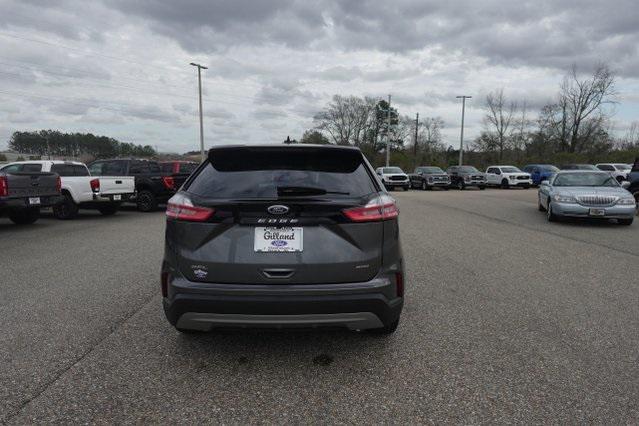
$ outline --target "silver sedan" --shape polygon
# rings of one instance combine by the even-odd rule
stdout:
[[[618,223],[624,225],[631,225],[636,212],[636,202],[631,193],[626,190],[627,183],[621,184],[608,173],[595,171],[562,171],[553,176],[550,180],[542,181],[538,191],[539,211],[546,211],[548,221],[554,221],[560,217],[584,217],[608,219],[617,219]]]

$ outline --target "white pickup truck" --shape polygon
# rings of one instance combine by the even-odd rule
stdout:
[[[104,215],[112,215],[117,212],[121,203],[130,199],[135,195],[135,186],[134,177],[93,177],[84,163],[68,161],[52,160],[43,160],[39,161],[28,161],[14,162],[3,166],[0,170],[10,172],[50,172],[57,173],[61,179],[61,188],[64,201],[53,207],[54,215],[60,219],[73,219],[77,214],[79,209],[95,209]]]

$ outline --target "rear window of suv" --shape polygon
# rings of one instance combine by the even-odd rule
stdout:
[[[206,198],[231,199],[272,199],[301,196],[362,197],[377,191],[361,153],[357,150],[314,148],[232,148],[213,150],[207,163],[187,185],[186,190],[195,195]]]

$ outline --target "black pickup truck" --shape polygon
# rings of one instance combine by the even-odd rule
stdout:
[[[19,225],[31,224],[38,220],[41,207],[50,207],[62,202],[60,177],[54,173],[32,172],[24,171],[18,172],[0,171],[0,216],[7,215],[12,222]]]
[[[149,212],[157,210],[158,204],[165,202],[176,193],[177,187],[174,178],[163,173],[159,164],[155,161],[136,159],[108,159],[95,161],[88,166],[92,176],[131,176],[135,177],[135,185],[136,193],[135,200],[138,210],[144,212]]]

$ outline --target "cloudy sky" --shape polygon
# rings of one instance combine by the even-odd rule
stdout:
[[[621,132],[639,117],[639,3],[635,0],[440,1],[422,0],[368,1],[292,0],[145,0],[75,1],[69,0],[0,0],[0,149],[4,149],[12,131],[47,128],[103,134],[131,142],[154,145],[162,151],[182,152],[198,148],[196,69],[187,64],[194,61],[210,67],[203,75],[206,144],[249,142],[280,142],[288,135],[296,139],[312,124],[312,117],[334,94],[382,97],[393,94],[393,102],[404,115],[441,116],[446,123],[445,142],[458,144],[460,108],[456,95],[473,95],[467,114],[468,141],[481,131],[482,99],[490,91],[503,87],[507,96],[536,108],[551,100],[565,71],[573,64],[588,72],[599,60],[609,63],[618,75],[619,102],[615,117],[616,131]]]

